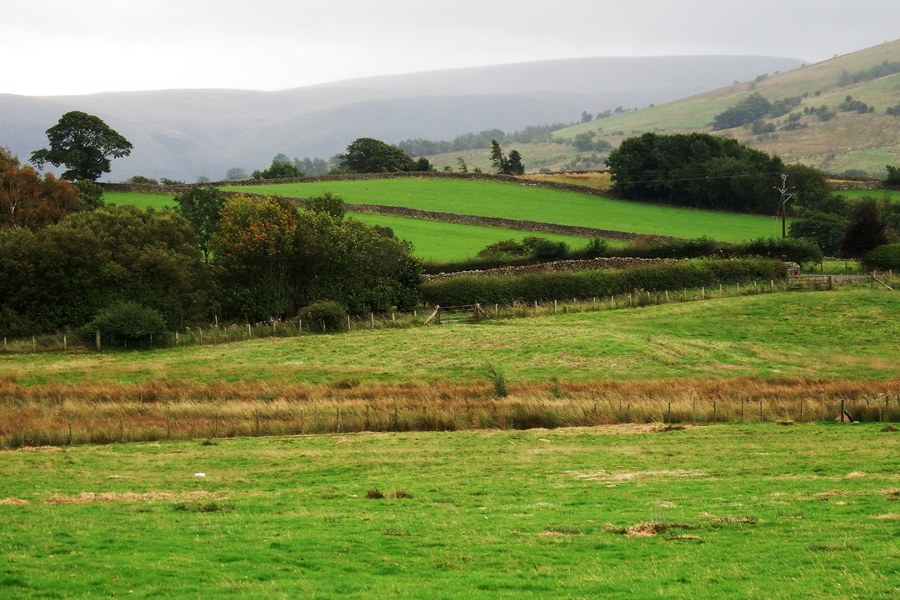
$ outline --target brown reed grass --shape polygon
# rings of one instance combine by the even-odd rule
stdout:
[[[374,431],[553,428],[634,423],[700,423],[738,421],[803,422],[836,419],[842,403],[855,421],[900,421],[900,378],[874,381],[783,379],[740,377],[731,379],[681,379],[657,381],[528,382],[509,385],[509,395],[498,399],[490,382],[461,383],[448,381],[384,383],[359,383],[353,386],[319,385],[253,381],[211,384],[160,380],[129,384],[94,382],[24,386],[8,380],[0,382],[0,448],[154,440]]]

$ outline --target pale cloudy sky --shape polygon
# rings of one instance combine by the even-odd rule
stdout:
[[[0,94],[47,95],[181,88],[222,88],[275,90],[367,76],[573,57],[744,54],[790,57],[814,62],[900,38],[900,1],[896,0],[615,0],[452,0],[443,3],[424,0],[27,0],[0,0],[0,50],[5,59],[0,80]]]

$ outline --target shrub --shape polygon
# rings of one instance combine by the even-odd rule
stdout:
[[[340,303],[332,301],[317,301],[299,310],[298,317],[303,321],[309,323],[312,328],[316,329],[320,328],[327,331],[337,331],[346,327],[347,312]]]
[[[78,332],[78,337],[88,344],[92,341],[96,332],[100,332],[102,343],[107,346],[133,346],[145,344],[149,344],[151,336],[163,334],[166,329],[166,322],[157,310],[140,305],[135,302],[118,302],[99,312],[95,318]]]
[[[870,251],[863,256],[862,262],[866,269],[871,270],[885,270],[900,271],[900,243],[894,243],[880,246]]]

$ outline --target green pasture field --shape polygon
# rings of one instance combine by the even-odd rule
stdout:
[[[490,320],[479,323],[355,331],[335,334],[261,339],[237,343],[179,347],[143,352],[104,352],[0,353],[0,378],[23,385],[90,382],[192,381],[205,383],[251,381],[321,384],[351,378],[367,383],[485,382],[487,365],[494,364],[505,373],[510,383],[559,381],[570,382],[732,378],[743,376],[816,379],[885,380],[898,375],[900,327],[900,294],[859,283],[828,292],[793,292],[741,296],[632,309],[573,312],[533,318],[526,307],[521,318]]]
[[[103,201],[108,204],[120,205],[131,204],[143,209],[150,207],[159,210],[166,208],[173,208],[175,205],[173,201],[174,195],[132,192],[115,192],[105,191],[103,194]]]
[[[889,199],[891,202],[896,203],[900,202],[900,190],[840,190],[835,193],[854,200],[860,200],[864,198],[869,199],[881,200],[885,198]]]
[[[478,181],[410,178],[374,180],[317,182],[237,187],[228,188],[252,193],[273,194],[295,197],[307,197],[329,191],[342,196],[345,202],[399,206],[425,210],[576,225],[612,230],[690,238],[707,237],[724,241],[738,241],[780,235],[781,221],[771,217],[706,211],[622,201],[534,186]]]
[[[704,599],[737,598],[888,598],[900,595],[900,434],[877,423],[859,425],[811,423],[797,426],[768,423],[665,428],[658,425],[514,431],[371,433],[41,448],[0,453],[1,584],[4,598],[301,598],[334,599],[417,598],[681,598]]]
[[[520,241],[526,236],[535,235],[555,241],[565,242],[573,250],[587,245],[587,239],[578,237],[521,231],[479,226],[438,222],[387,215],[378,215],[362,213],[347,213],[352,217],[371,225],[377,224],[386,227],[390,227],[398,238],[413,241],[415,255],[424,259],[443,262],[468,259],[473,257],[482,249],[488,245],[502,240],[513,239]],[[149,207],[160,209],[174,207],[173,196],[154,194],[119,192],[106,192],[103,199],[109,204],[133,204],[143,209]],[[609,245],[614,247],[625,244],[621,242],[610,241]]]

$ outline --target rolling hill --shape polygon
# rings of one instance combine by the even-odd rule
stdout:
[[[219,180],[230,167],[240,167],[248,172],[268,166],[274,154],[283,153],[291,157],[331,157],[359,137],[374,137],[392,143],[411,138],[448,139],[467,133],[496,128],[511,131],[533,125],[576,121],[584,110],[591,112],[622,106],[635,107],[671,101],[776,70],[796,69],[804,63],[798,59],[743,56],[702,56],[639,58],[581,58],[369,78],[274,92],[230,90],[176,90],[98,94],[83,96],[34,97],[0,94],[0,144],[25,161],[32,151],[47,145],[45,133],[66,112],[77,109],[100,117],[134,144],[132,156],[114,161],[107,181],[122,181],[135,174],[194,182],[201,174]]]
[[[616,147],[624,137],[650,131],[666,133],[701,131],[712,132],[714,117],[755,93],[759,94],[771,102],[792,98],[799,102],[788,113],[778,117],[763,117],[756,133],[750,125],[715,131],[767,152],[778,154],[788,163],[799,162],[834,173],[860,170],[876,176],[884,174],[884,164],[900,164],[900,115],[887,114],[886,110],[900,105],[900,39],[794,70],[757,77],[753,82],[732,85],[676,101],[569,127],[554,133],[555,138],[571,140],[575,135],[591,131]],[[870,113],[841,109],[848,97],[874,108]],[[831,115],[829,120],[820,119],[818,112],[824,106]],[[519,148],[527,162],[529,154],[524,148]],[[764,132],[767,125],[775,131]]]

